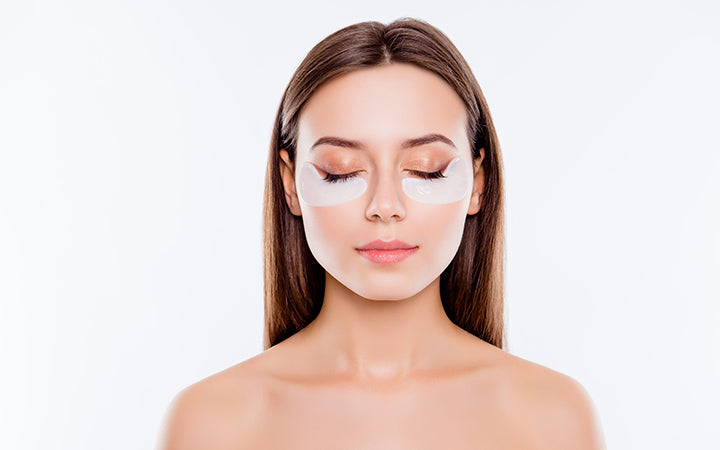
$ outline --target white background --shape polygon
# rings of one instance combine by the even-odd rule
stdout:
[[[1,1],[0,11],[0,437],[2,449],[151,449],[170,399],[183,387],[262,352],[261,200],[272,123],[282,92],[299,62],[318,41],[343,26],[366,20],[388,22],[404,15],[427,20],[447,34],[469,62],[487,98],[499,135],[505,164],[507,209],[507,320],[510,352],[580,380],[594,399],[611,449],[720,449],[720,311],[720,133],[719,94],[720,17],[716,2],[431,2],[362,1],[343,6],[307,1],[279,5],[270,2],[86,1]]]

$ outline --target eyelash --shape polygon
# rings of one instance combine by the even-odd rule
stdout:
[[[327,173],[327,175],[323,180],[330,183],[336,183],[345,181],[348,179],[356,176],[357,172],[343,175],[339,175]],[[445,178],[445,175],[442,174],[442,170],[434,172],[427,173],[429,172],[409,171],[412,173],[421,177],[425,179],[430,179]]]

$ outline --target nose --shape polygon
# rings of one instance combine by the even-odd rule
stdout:
[[[387,173],[378,175],[377,183],[374,184],[374,188],[370,186],[371,194],[371,198],[366,211],[366,216],[369,220],[374,221],[378,218],[385,223],[394,217],[398,220],[402,220],[406,217],[406,212],[401,192],[402,190],[402,180],[398,179],[391,173]]]

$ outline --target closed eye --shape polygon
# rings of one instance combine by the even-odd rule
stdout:
[[[347,174],[332,174],[328,172],[326,176],[323,180],[330,183],[334,183],[343,182],[351,178],[356,177],[359,172],[355,172]],[[443,175],[442,170],[438,170],[437,172],[432,172],[408,171],[411,173],[425,179],[430,179],[445,178],[445,175]]]
[[[355,172],[347,174],[332,174],[328,172],[327,173],[326,177],[322,180],[332,183],[344,182],[353,177],[357,176],[357,172]]]
[[[435,172],[427,172],[411,171],[411,173],[413,173],[423,178],[428,179],[445,178],[445,176],[442,171],[443,170],[439,170]]]

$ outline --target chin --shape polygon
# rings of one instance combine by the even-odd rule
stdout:
[[[356,293],[367,300],[374,301],[383,301],[388,302],[397,301],[401,301],[411,297],[406,295],[401,295],[393,297],[388,297],[387,294],[383,295],[364,295]]]
[[[382,266],[364,267],[360,268],[355,264],[334,264],[324,265],[327,274],[346,289],[365,299],[375,301],[401,301],[415,296],[433,282],[435,278],[432,273],[412,265],[404,267]]]
[[[417,279],[406,282],[399,280],[389,281],[391,280],[372,280],[368,279],[362,280],[344,281],[340,278],[339,282],[347,288],[359,296],[371,301],[399,301],[408,299],[416,295],[422,290],[422,286],[415,286]]]

